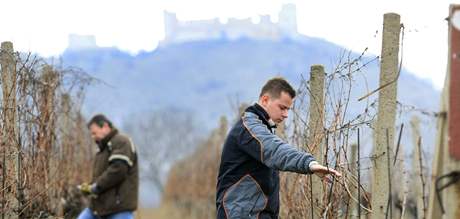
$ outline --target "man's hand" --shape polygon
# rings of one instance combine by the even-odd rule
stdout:
[[[331,168],[327,167],[324,166],[317,163],[314,163],[310,165],[310,171],[312,172],[321,178],[322,178],[326,175],[330,175],[329,174],[337,177],[341,177],[342,176],[341,173]]]
[[[89,195],[87,196],[93,197],[97,196],[96,191],[96,185],[94,184],[83,183],[83,184],[77,186],[77,188],[85,195]]]

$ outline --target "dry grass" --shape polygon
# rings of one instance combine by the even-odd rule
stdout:
[[[56,66],[51,66],[39,57],[28,54],[22,54],[2,51],[2,61],[6,56],[11,62],[2,62],[2,69],[11,69],[12,77],[2,77],[1,84],[11,84],[9,92],[4,90],[9,86],[3,86],[3,97],[0,102],[1,106],[0,122],[1,128],[0,133],[11,136],[7,139],[3,138],[0,154],[1,160],[1,171],[0,183],[1,191],[0,202],[2,206],[0,210],[1,216],[17,215],[21,218],[45,218],[55,216],[62,216],[71,211],[81,207],[82,201],[79,196],[74,194],[73,188],[84,180],[88,180],[90,176],[92,153],[90,147],[91,141],[87,132],[84,119],[81,115],[80,111],[84,88],[90,80],[85,74],[74,69],[62,69]],[[2,70],[2,76],[8,74]],[[7,107],[14,103],[16,107]]]
[[[160,207],[156,208],[146,208],[138,209],[135,213],[135,219],[180,219],[184,218],[179,213],[180,211],[176,208],[169,204],[162,204]]]

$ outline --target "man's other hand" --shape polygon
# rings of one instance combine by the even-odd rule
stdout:
[[[337,177],[341,177],[342,175],[341,173],[331,168],[318,164],[312,164],[310,167],[310,171],[317,175],[318,176],[322,178],[326,175],[332,175]]]

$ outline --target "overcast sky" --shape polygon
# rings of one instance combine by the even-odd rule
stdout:
[[[380,36],[384,13],[389,12],[399,13],[406,28],[404,43],[404,67],[421,77],[430,80],[438,89],[442,87],[446,69],[447,47],[447,24],[444,18],[448,16],[449,4],[454,3],[460,4],[460,0],[451,1],[443,0],[420,1],[396,0],[351,0],[347,1],[341,0],[302,1],[286,0],[230,0],[226,1],[210,0],[122,0],[101,1],[93,0],[0,0],[0,41],[10,40],[14,42],[15,48],[21,51],[33,51],[45,56],[59,55],[66,47],[69,34],[95,35],[99,46],[114,46],[134,54],[140,51],[150,51],[156,48],[158,41],[164,37],[163,10],[176,12],[179,20],[189,20],[208,19],[217,17],[223,21],[231,17],[243,18],[252,17],[255,21],[259,14],[272,14],[272,21],[276,22],[278,13],[283,3],[295,3],[297,7],[298,28],[300,33],[310,36],[319,37],[359,52],[368,47],[373,54],[380,54]]]

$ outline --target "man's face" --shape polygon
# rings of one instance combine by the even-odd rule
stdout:
[[[268,114],[271,119],[276,123],[280,123],[285,120],[288,116],[288,112],[290,109],[293,103],[293,98],[291,98],[289,94],[285,92],[281,92],[280,96],[277,98],[272,97],[268,94],[264,95],[260,98],[260,104],[264,107]]]
[[[103,123],[105,124],[101,127],[100,128],[97,124],[93,123],[94,124],[91,124],[89,128],[91,135],[92,139],[97,142],[99,142],[100,141],[110,133],[111,129],[107,123]]]

